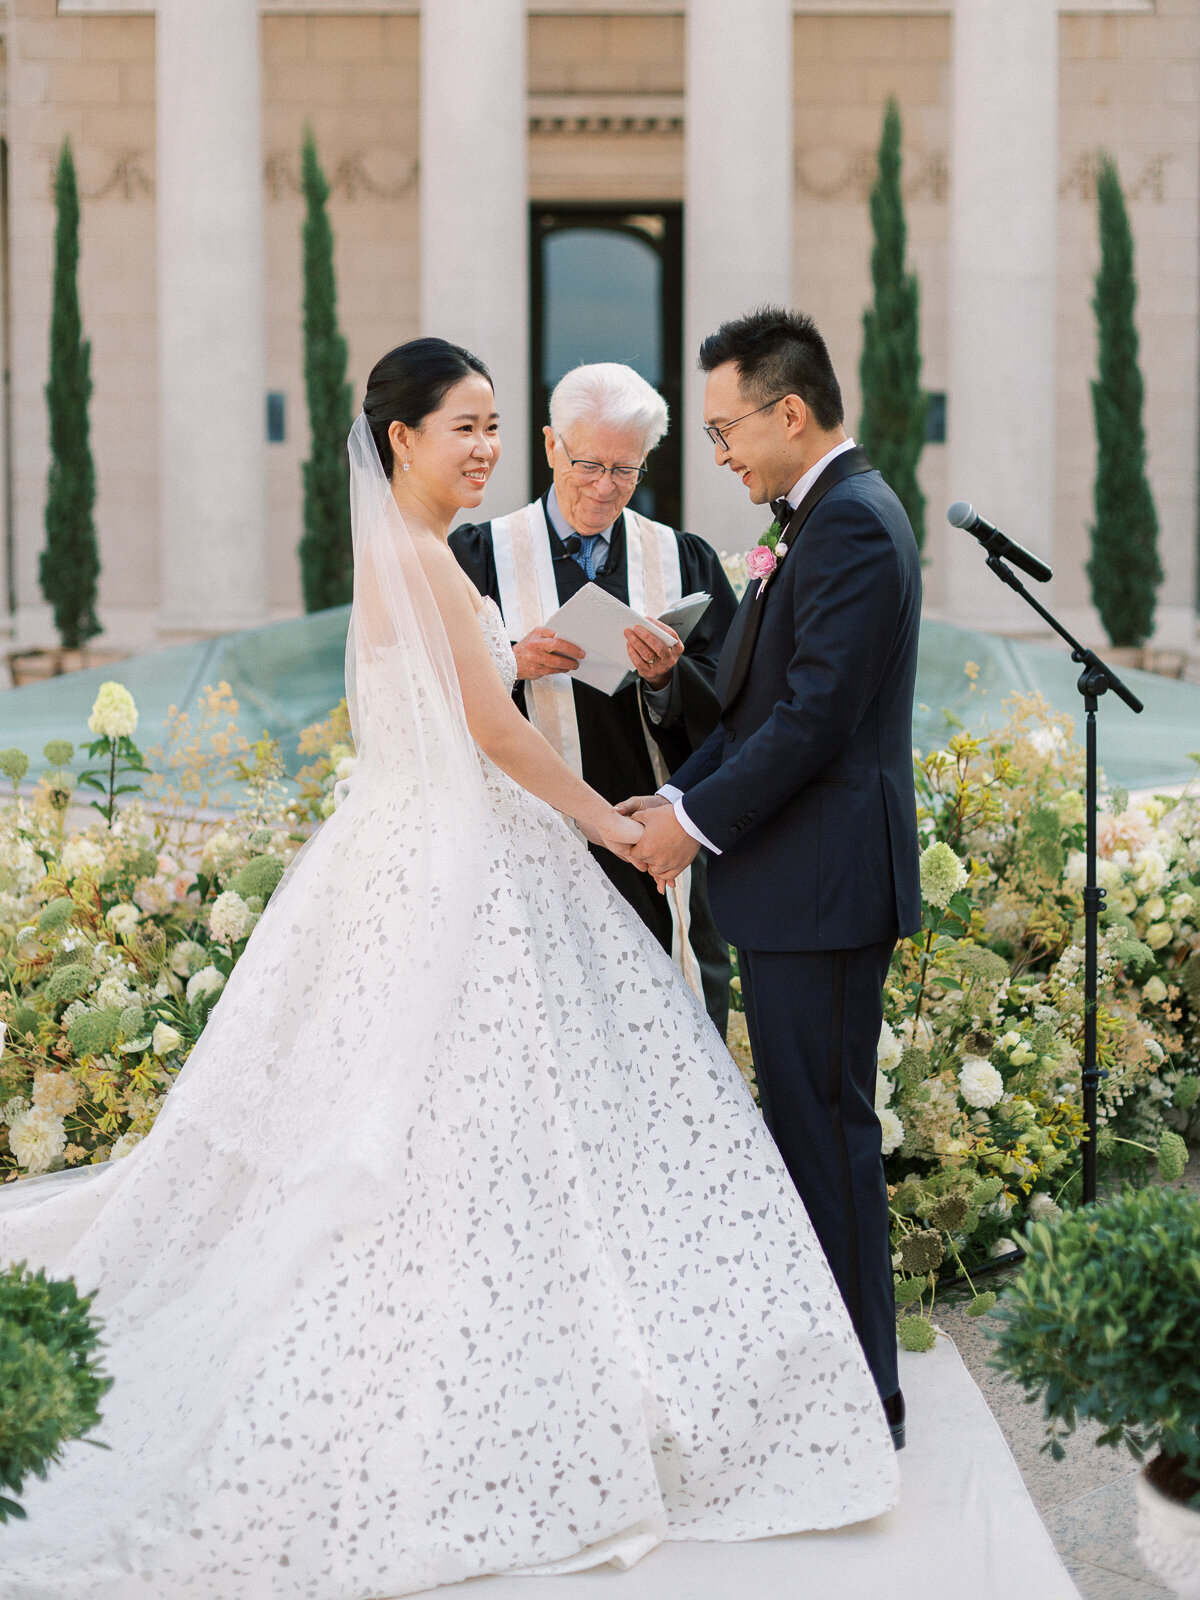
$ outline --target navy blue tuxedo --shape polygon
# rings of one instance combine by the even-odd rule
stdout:
[[[818,493],[827,474],[859,469],[827,489],[805,519],[803,504],[782,535],[790,548],[761,596],[752,580],[729,631],[715,684],[723,705],[719,727],[672,777],[692,822],[723,853],[709,860],[709,893],[717,924],[731,943],[766,950],[830,950],[863,946],[915,932],[921,923],[911,725],[921,597],[920,562],[915,540],[902,505],[860,451],[839,455],[813,487]]]
[[[715,682],[722,709],[718,728],[672,777],[689,818],[722,854],[709,856],[708,884],[717,927],[739,950],[743,992],[763,1111],[828,1257],[883,1397],[897,1389],[893,1293],[880,1125],[874,1109],[875,1057],[882,1013],[882,987],[896,938],[917,931],[921,918],[911,727],[921,596],[920,559],[911,526],[899,500],[857,448],[833,459],[782,529],[788,550],[762,593],[752,579],[729,631]]]

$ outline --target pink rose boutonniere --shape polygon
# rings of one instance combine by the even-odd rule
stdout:
[[[751,579],[759,579],[759,597],[763,592],[769,580],[789,548],[779,537],[780,529],[777,520],[763,535],[758,544],[749,551],[746,558],[747,571]]]

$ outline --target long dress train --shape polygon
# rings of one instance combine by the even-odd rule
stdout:
[[[698,1001],[562,820],[482,758],[490,825],[470,856],[473,889],[461,907],[424,873],[402,792],[379,783],[351,790],[277,891],[149,1138],[113,1165],[23,1181],[0,1190],[0,1260],[25,1259],[98,1289],[113,1384],[98,1433],[108,1452],[78,1442],[25,1499],[29,1521],[0,1530],[5,1600],[379,1600],[489,1572],[631,1563],[662,1539],[742,1540],[866,1519],[894,1505],[898,1473],[880,1404],[822,1253],[750,1096]],[[418,972],[399,962],[420,899],[433,927],[454,922],[457,959]],[[510,684],[516,668],[491,603],[479,615],[497,665]]]

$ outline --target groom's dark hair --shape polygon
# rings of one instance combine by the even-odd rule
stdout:
[[[787,394],[797,394],[807,405],[820,428],[828,432],[842,423],[844,416],[842,395],[825,342],[810,317],[767,304],[743,317],[726,322],[700,345],[700,368],[707,373],[732,361],[736,366],[743,391],[764,405]]]

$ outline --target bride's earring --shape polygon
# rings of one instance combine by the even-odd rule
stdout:
[[[405,461],[402,466],[402,470],[406,472],[411,469],[410,468],[411,463],[409,461]]]

